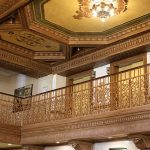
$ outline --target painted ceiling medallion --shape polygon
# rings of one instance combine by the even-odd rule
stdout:
[[[79,10],[76,11],[76,15],[72,16],[76,19],[82,19],[83,17],[87,18],[96,17],[100,18],[100,20],[104,21],[109,18],[116,15],[121,14],[119,13],[123,12],[127,10],[127,0],[78,0],[79,2]]]

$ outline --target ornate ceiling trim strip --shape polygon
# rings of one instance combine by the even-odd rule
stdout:
[[[38,20],[35,19],[34,13],[32,7],[32,5],[27,5],[29,6],[25,7],[25,10],[26,18],[28,18],[27,20],[28,28],[35,31],[45,35],[48,37],[52,37],[51,38],[56,40],[62,43],[68,43],[69,35],[66,35],[66,34],[56,30],[57,29],[52,29],[50,28],[46,25],[39,23]]]
[[[1,40],[0,41],[0,49],[3,49],[10,52],[10,53],[14,53],[14,54],[29,58],[33,58],[34,54],[34,52],[25,48],[19,46],[14,44],[12,44],[8,42]]]
[[[128,37],[142,32],[146,31],[150,29],[150,20],[143,22],[133,26],[127,28],[121,31],[119,31],[115,33],[111,34],[108,36],[97,36],[89,37],[91,36],[87,37],[89,36],[85,37],[87,36],[79,37],[74,37],[70,38],[69,43],[70,44],[72,45],[77,44],[110,44],[117,41]]]
[[[35,51],[34,56],[33,58],[39,60],[60,60],[65,59],[65,55],[61,52],[36,52]]]
[[[75,68],[79,67],[93,63],[104,60],[105,59],[111,56],[128,51],[132,49],[137,48],[144,45],[150,44],[150,32],[147,33],[137,37],[115,45],[107,47],[108,48],[101,49],[97,51],[87,55],[83,56],[80,57],[73,60],[71,60],[62,64],[52,67],[52,72],[57,74],[62,73],[71,69],[75,69]]]
[[[0,19],[2,19],[7,16],[14,11],[19,8],[30,2],[30,0],[6,0],[6,2],[4,2],[8,5],[6,5],[2,7],[1,6],[0,13]],[[2,5],[1,2],[0,4]]]
[[[30,59],[19,56],[16,55],[5,51],[6,50],[0,49],[0,61],[3,61],[14,64],[16,67],[19,66],[17,67],[21,66],[25,69],[29,69],[33,71],[38,72],[43,75],[46,75],[51,74],[51,69],[50,67],[39,62],[34,61]]]

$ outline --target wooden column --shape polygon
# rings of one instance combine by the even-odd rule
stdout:
[[[137,148],[141,150],[150,150],[150,136],[144,135],[136,135],[132,136],[132,139]]]
[[[74,141],[70,142],[70,143],[75,150],[93,150],[93,144],[91,143],[79,141]]]

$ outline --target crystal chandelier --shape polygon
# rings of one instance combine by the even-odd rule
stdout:
[[[122,0],[122,4],[120,8],[120,5],[119,0],[91,0],[90,8],[92,11],[92,16],[95,17],[99,17],[103,22],[110,17],[118,14],[121,12],[126,10],[126,2],[123,0]]]
[[[104,21],[109,18],[116,15],[120,14],[120,13],[125,11],[127,8],[127,1],[129,0],[79,0],[79,10],[76,11],[76,15],[72,16],[76,19],[82,19],[82,17],[90,18],[92,17],[96,17],[100,18],[100,20]]]

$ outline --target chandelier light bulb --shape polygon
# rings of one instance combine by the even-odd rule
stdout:
[[[109,7],[107,6],[105,6],[104,10],[107,11],[108,11]]]
[[[102,22],[105,22],[107,20],[105,18],[101,18]]]
[[[122,12],[126,11],[127,9],[127,0],[81,0],[81,2],[79,10],[75,12],[79,15],[75,16],[75,17],[80,19],[80,18],[84,17],[89,18],[93,16],[94,17],[101,18],[99,19],[103,21],[103,22],[109,18],[110,17],[120,14]]]
[[[97,7],[97,11],[101,11],[101,7]]]
[[[93,17],[97,17],[97,13],[94,9],[92,13]]]
[[[120,0],[91,0],[90,10],[92,10],[92,13],[93,17],[99,17],[103,22],[110,17],[114,16],[114,15],[118,14],[117,9],[118,11],[118,4],[119,6],[118,1]],[[91,6],[92,4],[92,8]]]

